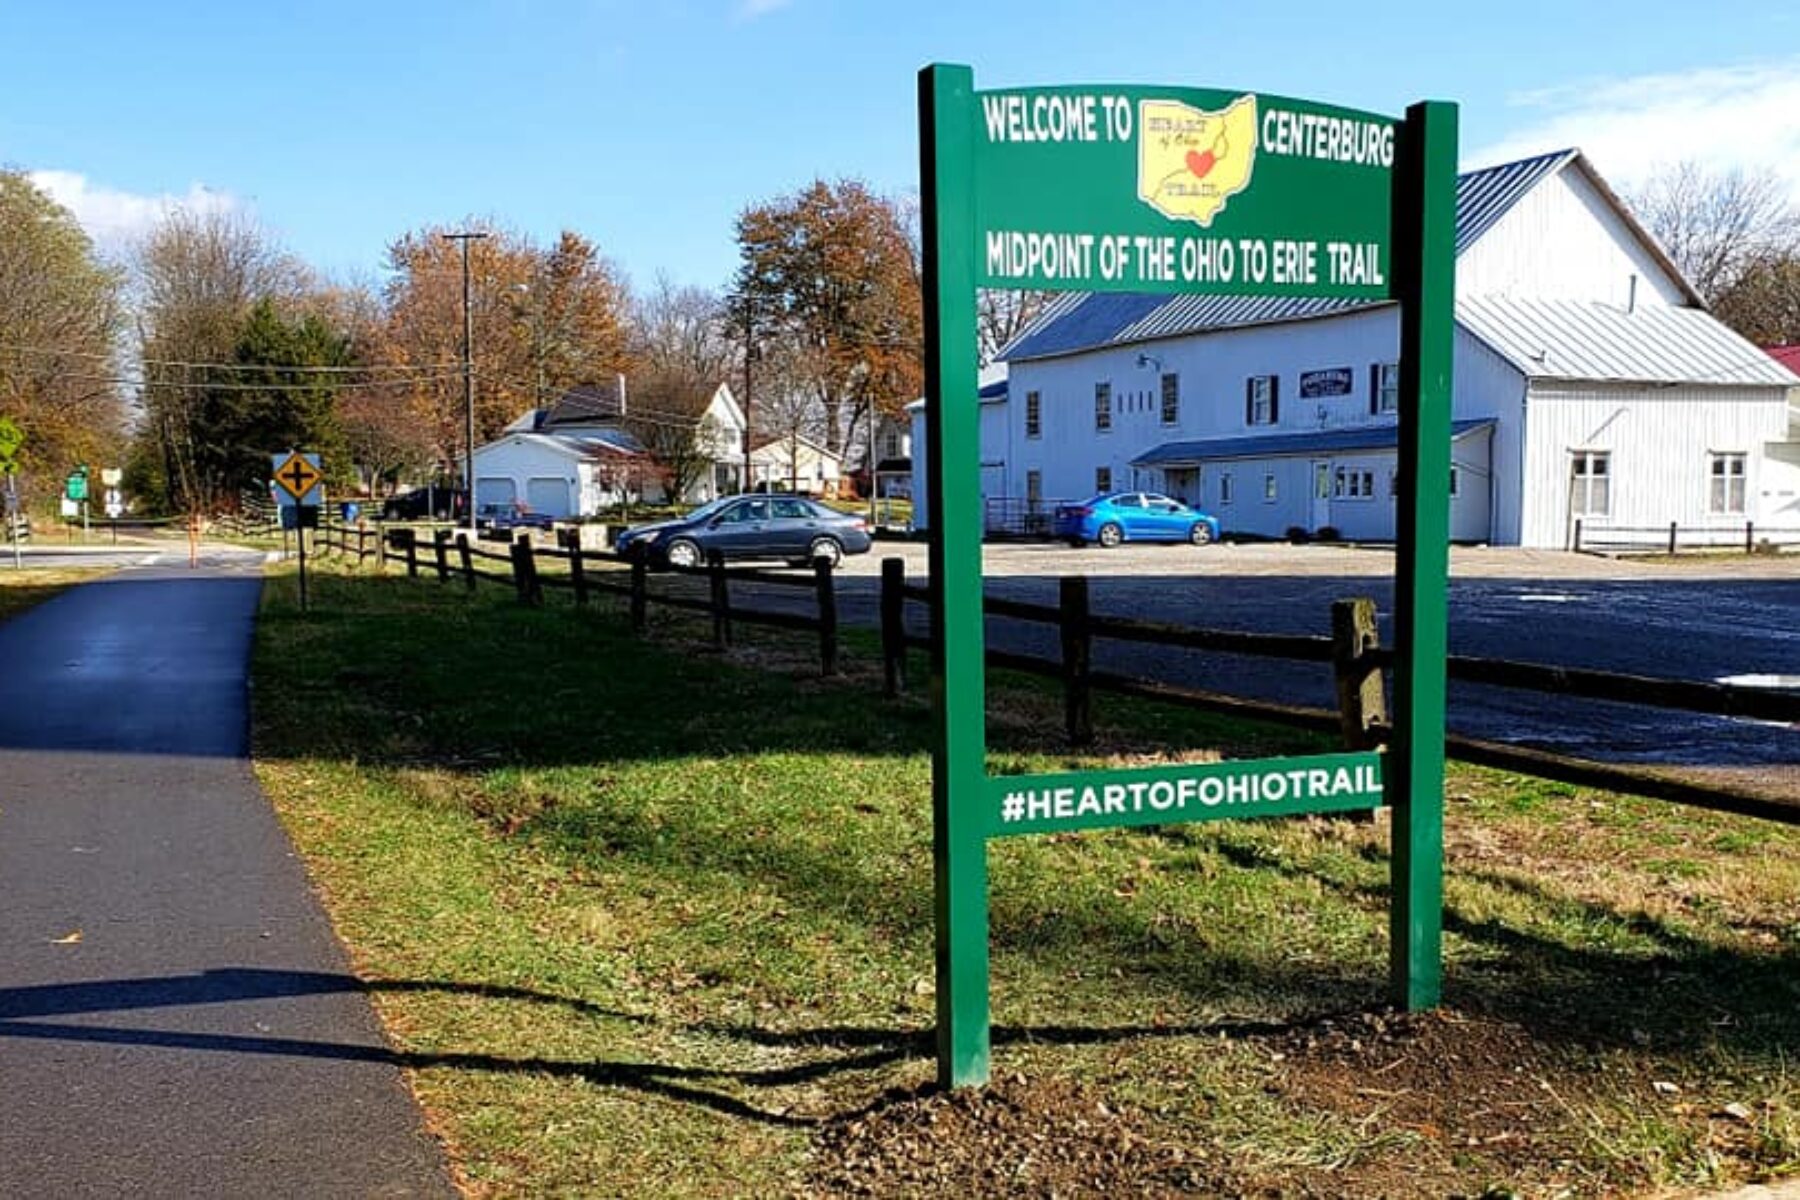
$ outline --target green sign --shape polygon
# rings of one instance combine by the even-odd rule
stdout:
[[[1395,124],[1390,118],[1280,97],[1212,90],[1138,87],[1057,87],[980,93],[973,203],[981,230],[977,282],[985,287],[1292,295],[1385,299],[1390,295],[1389,239]]]
[[[13,476],[18,470],[18,455],[25,441],[25,434],[11,418],[0,417],[0,476]]]
[[[937,65],[920,73],[927,400],[933,683],[933,830],[939,1084],[950,1087],[981,1083],[989,1076],[987,842],[994,837],[1135,825],[1365,809],[1385,801],[1393,810],[1390,982],[1397,1001],[1415,1009],[1436,1005],[1440,988],[1444,667],[1457,110],[1443,103],[1413,105],[1404,121],[1278,97],[1202,89],[1093,86],[976,92],[969,67]],[[1395,614],[1395,726],[1388,751],[1037,776],[987,775],[975,292],[980,287],[1308,296],[1401,301],[1398,536]]]
[[[66,480],[65,495],[67,499],[74,501],[82,501],[88,498],[87,475],[79,470],[70,474]]]

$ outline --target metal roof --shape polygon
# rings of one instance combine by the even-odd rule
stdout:
[[[1163,443],[1132,460],[1132,466],[1163,466],[1232,460],[1397,449],[1398,424],[1384,424],[1325,430],[1210,438]],[[1497,424],[1493,417],[1452,422],[1452,440],[1462,438]]]
[[[1768,355],[1702,310],[1645,303],[1630,311],[1614,305],[1568,300],[1549,300],[1486,296],[1459,300],[1456,313],[1459,323],[1531,378],[1695,384],[1735,384],[1793,386],[1800,380]]]
[[[998,356],[1009,361],[1051,357],[1104,347],[1204,331],[1333,315],[1375,305],[1362,301],[1307,298],[1116,293],[1067,293],[1059,297]],[[1572,149],[1466,173],[1458,177],[1456,251],[1460,255],[1538,182],[1580,156]]]

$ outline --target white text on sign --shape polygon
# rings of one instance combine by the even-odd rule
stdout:
[[[988,278],[1047,283],[1154,284],[1158,283],[1316,285],[1379,287],[1387,285],[1381,245],[1375,243],[1166,235],[1107,234],[989,230],[985,236],[985,267]]]

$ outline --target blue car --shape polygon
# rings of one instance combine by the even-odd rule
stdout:
[[[1079,504],[1061,505],[1055,509],[1055,535],[1078,547],[1091,541],[1109,548],[1124,542],[1186,542],[1201,546],[1219,539],[1221,528],[1217,519],[1157,493],[1115,492],[1096,496]]]

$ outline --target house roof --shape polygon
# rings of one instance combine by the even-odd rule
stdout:
[[[625,431],[613,429],[596,429],[573,433],[552,433],[510,432],[503,438],[478,448],[478,453],[514,439],[524,444],[538,447],[569,457],[587,459],[615,456],[635,457],[644,453],[644,448],[637,439]]]
[[[1398,424],[1385,424],[1303,432],[1293,432],[1183,440],[1161,444],[1132,460],[1132,466],[1175,466],[1217,461],[1396,449],[1398,445]],[[1459,440],[1496,425],[1493,417],[1452,422],[1452,440]]]
[[[1796,376],[1800,376],[1800,344],[1792,345],[1777,345],[1764,347],[1765,352],[1772,358]]]
[[[537,429],[552,429],[558,426],[591,424],[601,421],[618,420],[621,414],[616,385],[603,385],[590,383],[576,386],[563,392],[545,412],[543,419],[536,425]]]
[[[1630,382],[1792,386],[1800,382],[1790,371],[1704,311],[1661,305],[1641,305],[1631,312],[1614,305],[1590,302],[1482,296],[1457,301],[1457,321],[1528,377]]]
[[[1296,297],[1114,293],[1068,293],[1049,305],[1023,334],[1002,350],[1001,357],[1011,361],[1053,357],[1096,349],[1211,330],[1316,318],[1379,306],[1366,301]],[[1461,174],[1457,183],[1456,252],[1461,255],[1543,180],[1573,163],[1616,209],[1627,227],[1681,286],[1692,304],[1700,299],[1578,151],[1568,149]]]

